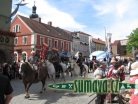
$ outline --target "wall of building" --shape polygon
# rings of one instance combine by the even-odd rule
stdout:
[[[96,46],[95,45],[96,51],[101,50],[101,51],[105,51],[105,45],[103,44],[99,44],[97,43],[95,44]]]
[[[0,30],[2,28],[4,30],[9,31],[10,30],[10,26],[11,22],[5,24],[5,23],[8,19],[9,15],[10,17],[12,5],[12,0],[0,0]]]
[[[23,21],[19,18],[15,18],[13,22],[12,21],[11,31],[13,31],[14,27],[14,26],[19,25],[20,25],[20,32],[16,34],[16,38],[18,38],[17,46],[16,44],[14,48],[14,53],[17,54],[18,57],[16,61],[18,60],[22,60],[22,55],[20,54],[25,53],[26,53],[26,61],[28,61],[28,58],[32,55],[30,54],[32,50],[36,51],[36,54],[39,54],[41,49],[42,44],[40,42],[41,38],[44,38],[44,43],[48,44],[48,40],[51,39],[52,43],[51,50],[54,46],[55,48],[54,43],[56,41],[58,41],[58,47],[57,47],[59,50],[60,52],[61,45],[61,41],[64,42],[64,52],[67,51],[67,45],[66,45],[68,42],[69,46],[69,50],[68,50],[70,53],[71,49],[71,41],[68,41],[52,37],[50,37],[46,35],[41,34],[33,33],[31,29],[27,27]],[[27,43],[25,46],[23,43],[23,37],[27,36],[25,37],[27,37]],[[19,51],[20,50],[23,52],[19,53]]]
[[[113,47],[112,45],[112,50],[113,54],[118,54],[117,47],[115,44]]]
[[[6,20],[7,22],[11,13],[12,4],[12,0],[0,0],[0,28],[3,32],[4,30],[5,32],[0,34],[0,37],[5,39],[4,40],[3,42],[0,42],[0,47],[1,55],[5,55],[3,60],[2,58],[0,64],[1,63],[10,61],[10,62],[14,61],[11,59],[13,59],[14,43],[14,36],[5,35],[6,32],[9,33],[10,33],[10,29],[11,21],[8,22],[10,23],[6,23]],[[10,39],[9,40],[9,41],[7,44],[5,41],[6,38]],[[3,57],[0,57],[1,58]]]

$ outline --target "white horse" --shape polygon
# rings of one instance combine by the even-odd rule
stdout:
[[[80,69],[80,68],[76,62],[72,63],[74,64],[74,68],[72,72],[71,70],[72,76],[77,77],[79,77],[81,72]],[[84,64],[83,65],[84,67],[83,66],[82,76],[83,74],[85,79],[88,78],[88,66]]]
[[[65,73],[67,73],[67,65],[62,62],[59,64],[62,66],[63,72],[59,75],[61,75],[61,82],[64,77],[64,83],[65,81]]]
[[[52,79],[55,83],[55,75],[56,73],[55,68],[53,64],[54,63],[49,62],[49,60],[47,60],[45,61],[48,72],[50,79]]]
[[[46,60],[46,64],[48,72],[50,79],[52,78],[55,83],[55,79],[56,71],[54,66],[53,63],[49,62],[49,60]],[[60,73],[61,77],[61,81],[60,79],[61,82],[64,77],[64,83],[65,81],[65,75],[64,75],[67,70],[67,68],[66,64],[65,64],[61,62],[60,64],[62,67],[63,71],[64,72]]]

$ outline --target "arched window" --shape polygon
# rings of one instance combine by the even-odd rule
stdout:
[[[18,53],[16,52],[14,52],[14,61],[18,62]]]
[[[27,53],[26,52],[22,52],[22,60],[28,61]]]

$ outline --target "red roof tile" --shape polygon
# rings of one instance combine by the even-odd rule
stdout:
[[[39,22],[35,20],[30,19],[26,17],[24,17],[20,15],[18,15],[32,30],[36,33],[42,34],[45,35],[57,38],[66,40],[71,41],[72,41],[72,36],[71,36],[62,29],[58,27],[51,26],[47,24],[40,22]]]
[[[99,39],[93,38],[93,42],[101,44],[105,44],[105,42]]]

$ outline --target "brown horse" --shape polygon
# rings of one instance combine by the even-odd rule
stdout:
[[[39,66],[38,69],[38,76],[39,80],[35,78],[36,72],[36,71],[32,69],[32,67],[28,62],[24,62],[21,67],[22,80],[24,84],[25,88],[26,94],[25,98],[29,98],[30,96],[28,92],[30,86],[34,83],[38,83],[40,80],[42,83],[42,88],[40,92],[41,94],[44,90],[45,92],[46,87],[45,89],[45,83],[48,73],[47,72],[47,68],[42,66]]]

